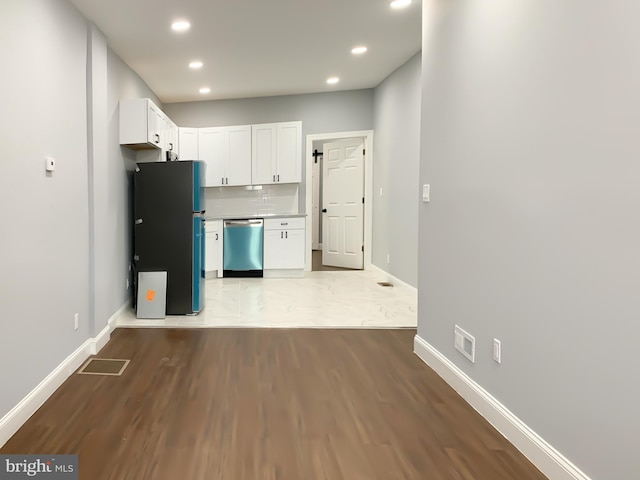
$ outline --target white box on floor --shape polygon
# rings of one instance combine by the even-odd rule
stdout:
[[[138,272],[138,278],[137,301],[136,314],[137,318],[153,319],[166,318],[166,301],[167,271],[161,272]]]

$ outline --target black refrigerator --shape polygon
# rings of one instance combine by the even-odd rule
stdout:
[[[166,315],[198,314],[204,306],[205,244],[204,195],[205,163],[200,161],[174,161],[170,162],[138,163],[134,175],[134,257],[133,262],[137,273],[167,271],[166,304]]]

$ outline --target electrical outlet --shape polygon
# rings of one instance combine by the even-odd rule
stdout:
[[[473,363],[475,363],[475,338],[456,324],[454,327],[454,347],[461,353],[469,360]]]
[[[387,254],[387,263],[390,263],[390,254]]]
[[[501,362],[501,341],[497,339],[494,338],[493,343],[493,360],[497,362],[499,365]]]
[[[78,330],[79,326],[79,314],[77,313],[75,313],[74,318],[74,330]]]

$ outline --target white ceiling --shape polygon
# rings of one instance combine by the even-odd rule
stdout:
[[[149,86],[163,103],[232,98],[241,98],[356,89],[375,87],[394,70],[421,49],[421,1],[415,0],[404,10],[392,10],[387,0],[71,0],[74,5],[104,33],[110,46]],[[192,28],[186,33],[176,34],[169,27],[175,19],[188,19]],[[370,49],[361,57],[351,55],[351,48],[362,43]],[[187,63],[196,59],[203,61],[205,66],[199,71],[190,70]],[[334,74],[342,80],[335,86],[326,85],[326,79]],[[211,93],[203,96],[198,91],[201,86],[210,86]]]

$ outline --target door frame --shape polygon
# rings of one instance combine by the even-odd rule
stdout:
[[[313,154],[313,141],[330,141],[351,138],[363,138],[365,147],[364,184],[365,199],[364,220],[364,270],[371,269],[372,249],[373,187],[373,140],[374,134],[373,130],[356,131],[327,133],[321,134],[306,134],[306,163],[305,167],[306,193],[305,205],[306,219],[306,248],[305,271],[311,271],[312,261],[312,207],[313,203],[312,194],[312,176],[314,159]]]

